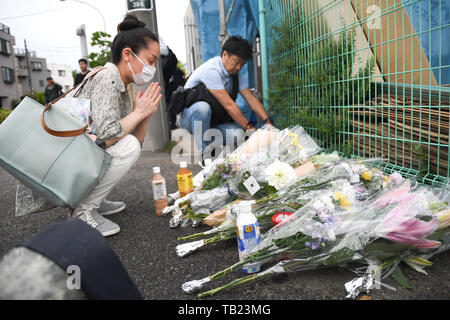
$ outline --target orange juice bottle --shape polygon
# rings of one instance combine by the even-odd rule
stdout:
[[[178,188],[180,197],[183,197],[194,190],[193,181],[193,177],[192,172],[188,169],[187,168],[187,162],[183,161],[181,162],[180,163],[180,169],[177,175]]]
[[[166,185],[164,177],[160,174],[160,168],[158,167],[154,167],[153,170],[154,175],[152,181],[152,186],[156,215],[161,216],[161,210],[168,206],[168,198],[166,189]]]

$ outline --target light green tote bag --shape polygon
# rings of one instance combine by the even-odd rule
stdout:
[[[95,187],[106,171],[111,161],[111,156],[93,142],[84,132],[87,126],[80,128],[83,124],[75,118],[61,109],[52,108],[53,103],[67,95],[70,91],[45,107],[32,99],[25,97],[21,102],[0,126],[0,166],[2,167],[26,186],[52,203],[57,206],[75,208],[89,193]],[[80,85],[81,88],[90,77],[102,69],[98,69],[91,72]]]

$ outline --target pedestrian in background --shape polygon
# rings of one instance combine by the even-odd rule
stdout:
[[[76,86],[83,81],[85,77],[90,71],[88,67],[88,63],[87,59],[83,58],[82,58],[78,60],[78,61],[80,69],[81,72],[76,74],[74,82],[74,86]]]
[[[62,86],[55,82],[52,77],[49,77],[45,80],[47,80],[47,86],[45,87],[44,100],[45,104],[47,104],[51,102],[56,99],[63,94],[62,90]]]

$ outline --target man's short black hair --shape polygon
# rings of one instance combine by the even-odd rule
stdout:
[[[248,41],[239,36],[231,36],[230,38],[226,40],[222,47],[222,55],[225,50],[227,51],[229,55],[235,55],[247,61],[249,59],[252,57],[252,47]]]
[[[83,62],[86,64],[88,64],[88,63],[87,59],[83,58],[82,58],[78,60],[78,63]]]
[[[53,78],[51,77],[47,77],[46,80],[53,80]]]

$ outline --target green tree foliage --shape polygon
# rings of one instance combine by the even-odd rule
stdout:
[[[112,42],[110,39],[111,35],[105,32],[97,31],[92,34],[91,41],[91,46],[97,48],[99,52],[93,52],[89,54],[89,64],[92,69],[98,66],[103,66],[110,61],[111,55],[111,48]]]
[[[360,68],[357,75],[353,75],[353,67],[355,51],[355,32],[351,30],[344,30],[336,38],[330,34],[318,36],[311,35],[311,30],[317,30],[313,27],[314,21],[310,18],[306,18],[301,8],[297,6],[285,16],[278,26],[273,26],[271,30],[273,41],[271,51],[271,64],[269,68],[270,79],[269,106],[271,113],[277,115],[277,126],[284,127],[299,124],[306,128],[325,148],[336,149],[345,153],[350,152],[342,131],[350,131],[343,106],[353,105],[365,102],[370,92],[370,78],[373,73],[374,65],[374,60],[369,60],[364,68]]]
[[[178,61],[177,65],[177,69],[178,68],[183,72],[185,76],[187,76],[186,67],[186,63],[183,64],[181,61]]]
[[[29,92],[25,94],[27,96],[33,99],[43,105],[44,103],[45,105],[45,94],[44,92],[40,92],[32,91],[34,92]]]
[[[6,109],[0,108],[0,125],[9,115],[10,113],[11,115],[12,110],[8,110]]]

